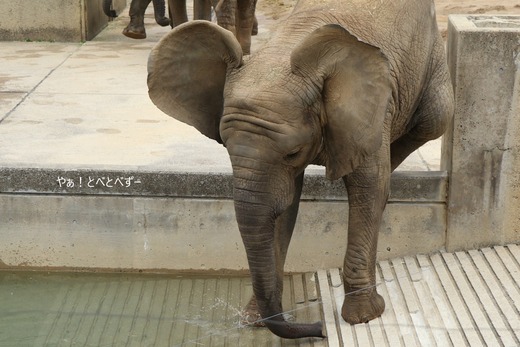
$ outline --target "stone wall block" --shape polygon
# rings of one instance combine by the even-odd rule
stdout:
[[[489,245],[494,245],[520,241],[518,222],[520,213],[519,188],[520,161],[518,157],[520,110],[517,100],[519,93],[520,16],[456,15],[449,17],[448,40],[448,58],[455,94],[455,114],[452,126],[444,138],[442,169],[449,171],[447,250],[469,249]]]

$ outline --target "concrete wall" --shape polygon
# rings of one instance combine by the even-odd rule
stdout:
[[[33,267],[174,270],[246,270],[247,266],[245,254],[235,218],[232,197],[232,179],[230,175],[206,175],[132,172],[110,172],[13,169],[0,169],[0,205],[2,209],[0,232],[4,240],[0,244],[0,260],[4,267]],[[392,181],[392,192],[385,216],[379,244],[379,259],[421,253],[427,253],[443,248],[445,241],[445,211],[446,177],[443,173],[416,172],[394,174]],[[306,179],[300,211],[287,262],[287,271],[314,271],[319,268],[341,267],[346,247],[346,230],[348,219],[348,208],[345,189],[340,181],[332,183],[319,176],[310,175]],[[117,177],[133,177],[133,184],[107,184],[108,180]],[[74,185],[64,183],[60,178],[70,179]],[[102,176],[105,184],[94,184]]]
[[[107,24],[109,19],[102,11],[102,0],[47,0],[43,1],[29,0],[18,0],[16,1],[3,1],[0,7],[0,40],[9,41],[22,41],[26,40],[41,41],[79,42],[93,39]],[[126,0],[113,0],[113,6],[119,14],[126,6]]]
[[[455,91],[456,106],[453,124],[444,139],[443,168],[449,172],[447,250],[453,250],[477,248],[483,246],[520,242],[520,108],[519,104],[520,90],[520,16],[461,16],[449,17],[448,58]]]

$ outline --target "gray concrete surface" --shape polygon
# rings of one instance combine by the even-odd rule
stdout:
[[[102,0],[47,0],[43,1],[23,0],[16,1],[3,1],[0,10],[0,41],[8,40],[21,41],[45,41],[68,42],[79,42],[92,39],[106,26],[110,19],[104,13],[102,9]],[[112,5],[118,14],[126,7],[127,0],[113,0]]]
[[[152,104],[147,95],[146,76],[146,67],[149,51],[162,35],[168,32],[169,28],[159,27],[154,22],[149,8],[146,23],[148,39],[140,41],[127,38],[120,33],[128,22],[127,9],[93,40],[82,44],[39,42],[0,42],[0,149],[0,165],[6,167],[130,169],[152,171],[162,170],[196,172],[230,172],[229,160],[223,147],[201,135],[194,129],[166,116]],[[426,145],[411,156],[399,169],[404,170],[438,170],[440,162],[440,141],[436,140]],[[260,34],[252,40],[258,45],[269,35],[269,25],[260,25]],[[268,17],[264,22],[260,12],[261,23],[269,22]]]
[[[448,162],[444,166],[450,174],[448,209],[447,249],[452,251],[520,241],[520,103],[520,55],[518,47],[518,39],[520,35],[520,16],[506,15],[452,15],[449,22],[448,58],[456,97],[455,114],[452,125],[445,135]]]
[[[150,6],[146,20],[148,39],[137,42],[120,34],[129,21],[126,11],[93,40],[82,44],[39,42],[0,42],[0,204],[2,208],[0,232],[6,241],[0,245],[1,260],[4,267],[99,268],[194,270],[243,269],[247,266],[235,220],[230,187],[230,162],[225,149],[192,128],[166,116],[153,105],[147,95],[146,64],[151,47],[170,29],[155,25]],[[446,174],[438,171],[440,160],[440,139],[421,148],[404,163],[392,180],[392,193],[379,243],[380,259],[441,249],[445,242],[445,222]],[[291,271],[304,271],[341,266],[346,243],[347,203],[341,182],[326,182],[323,167],[309,167],[301,211],[287,267]],[[259,11],[260,33],[253,41],[253,50],[265,41],[275,20]],[[325,248],[315,248],[317,238]],[[421,170],[412,174],[407,170]]]

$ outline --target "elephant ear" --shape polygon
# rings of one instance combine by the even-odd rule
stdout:
[[[308,35],[291,53],[291,67],[294,74],[299,75],[321,88],[321,94],[325,116],[322,120],[324,152],[320,154],[321,163],[325,166],[328,179],[337,179],[352,172],[370,155],[375,153],[382,144],[383,125],[392,92],[388,60],[378,48],[360,41],[339,25],[325,25]]]
[[[228,70],[239,67],[242,63],[242,51],[238,42],[232,33],[210,22],[200,20],[179,25],[162,38],[152,50],[148,60],[148,76],[147,80],[150,98],[156,106],[169,116],[195,127],[203,134],[210,138],[222,143],[219,132],[219,122],[222,115],[224,101],[223,94]]]

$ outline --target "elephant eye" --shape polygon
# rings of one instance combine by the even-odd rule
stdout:
[[[301,151],[301,148],[297,148],[288,154],[284,156],[284,159],[287,161],[292,161],[296,159],[299,155]]]

